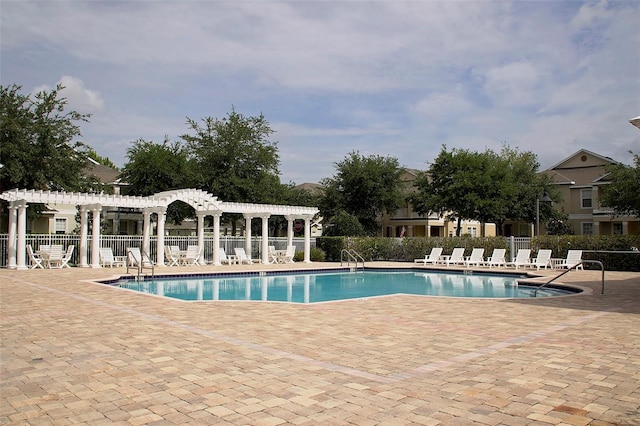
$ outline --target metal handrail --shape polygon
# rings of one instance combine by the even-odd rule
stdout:
[[[141,250],[141,258],[139,263],[138,261],[136,266],[137,272],[136,282],[140,280],[142,273],[143,268],[151,268],[151,276],[152,280],[155,279],[155,272],[154,263],[150,259],[147,253]],[[129,273],[129,269],[130,265],[129,258],[131,256],[131,252],[127,252],[127,274]],[[145,260],[148,265],[149,266],[145,266]]]
[[[357,252],[355,250],[349,249],[342,249],[341,252],[341,267],[343,264],[343,254],[347,254],[347,263],[349,267],[352,259],[355,263],[355,267],[357,271],[359,259],[362,263],[362,267],[364,270],[365,264],[364,266],[365,261],[363,257]]]
[[[599,264],[602,271],[602,278],[601,293],[603,296],[605,292],[604,288],[605,284],[604,274],[605,272],[604,267],[602,262],[595,260],[583,260],[572,266],[558,275],[553,277],[545,283],[539,286],[534,290],[533,295],[535,297],[537,297],[537,292],[541,289],[557,279],[558,278],[566,274],[572,270],[586,263],[592,263]]]

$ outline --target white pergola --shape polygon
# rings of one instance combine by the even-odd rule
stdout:
[[[80,228],[79,267],[100,268],[99,252],[100,236],[100,215],[103,207],[121,207],[141,209],[143,216],[143,250],[148,253],[150,245],[151,214],[156,213],[158,217],[157,226],[157,266],[164,266],[164,234],[167,206],[176,201],[185,202],[194,208],[197,216],[198,246],[204,247],[204,217],[213,216],[214,240],[214,248],[213,257],[215,264],[219,265],[220,229],[220,218],[223,213],[237,213],[243,215],[246,223],[245,249],[249,257],[251,252],[251,219],[262,218],[262,263],[269,263],[268,252],[268,219],[273,215],[284,216],[288,222],[287,236],[289,245],[293,240],[293,222],[297,219],[304,219],[304,262],[310,263],[310,227],[312,217],[319,211],[314,207],[223,202],[207,192],[195,189],[184,189],[162,192],[147,197],[33,190],[13,189],[0,194],[0,198],[9,202],[9,219],[7,261],[8,268],[17,269],[27,269],[26,258],[26,210],[29,203],[35,203],[79,206],[80,214]],[[87,261],[88,216],[90,211],[93,218],[91,240],[91,263]]]

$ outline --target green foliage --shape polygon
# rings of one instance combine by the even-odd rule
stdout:
[[[93,159],[95,161],[99,164],[110,167],[114,169],[118,169],[117,168],[113,162],[107,157],[100,156],[93,148],[87,147],[84,151],[85,155],[89,158]]]
[[[324,196],[320,205],[323,216],[329,221],[342,210],[357,218],[364,229],[369,235],[375,235],[379,228],[378,219],[386,211],[394,211],[404,203],[404,196],[401,190],[401,184],[400,177],[404,170],[400,167],[397,159],[393,157],[384,157],[376,155],[365,157],[356,152],[350,152],[344,160],[335,164],[337,172],[332,178],[324,178],[321,183],[324,189]]]
[[[571,235],[574,233],[569,223],[567,222],[568,218],[568,214],[555,210],[552,213],[552,215],[545,224],[546,234],[551,235]]]
[[[310,250],[310,260],[313,262],[324,262],[326,257],[324,251],[316,247],[312,247]],[[296,251],[294,258],[295,262],[299,262],[304,260],[304,253],[301,251]]]
[[[548,177],[537,175],[538,163],[535,154],[528,152],[522,153],[505,146],[499,155],[489,149],[482,153],[459,149],[448,151],[444,145],[439,155],[426,172],[419,175],[414,184],[418,191],[410,199],[418,213],[425,214],[433,212],[450,220],[476,220],[483,224],[491,222],[496,223],[500,234],[503,223],[507,220],[531,222],[535,216],[536,198],[551,186]],[[558,192],[549,195],[558,199]],[[456,233],[459,237],[461,231],[458,226]],[[541,216],[546,217],[546,210]]]
[[[0,192],[15,188],[43,190],[78,191],[83,189],[84,181],[82,172],[87,160],[79,151],[84,146],[79,142],[73,142],[74,137],[80,136],[80,129],[76,122],[88,120],[89,116],[75,111],[65,112],[67,100],[59,97],[59,93],[64,87],[60,85],[50,91],[42,91],[33,96],[20,94],[21,87],[16,85],[0,86],[0,155],[2,165],[0,172]]]
[[[635,167],[627,166],[623,164],[616,164],[610,165],[607,169],[610,174],[609,176],[610,184],[601,186],[600,201],[602,205],[613,208],[616,215],[627,215],[640,217],[640,155],[635,154],[634,159]]]
[[[346,237],[331,237],[323,236],[316,238],[316,247],[322,250],[325,254],[326,261],[340,261],[340,254],[343,249],[346,248]]]
[[[120,177],[129,184],[126,190],[127,195],[147,196],[160,192],[191,187],[193,182],[193,177],[186,149],[178,142],[171,143],[166,137],[162,145],[141,139],[134,142],[132,147],[127,150],[128,161],[122,169]],[[167,219],[172,222],[178,224],[187,217],[194,217],[194,209],[182,202],[176,202],[168,206],[167,213]]]
[[[562,258],[566,257],[568,250],[574,249],[583,250],[583,259],[588,260],[596,260],[600,261],[604,264],[605,270],[613,270],[640,271],[640,252],[635,254],[607,253],[592,253],[588,251],[632,251],[636,248],[640,248],[640,236],[634,235],[598,236],[576,235],[565,235],[561,236],[541,236],[533,238],[531,242],[532,256],[540,249],[551,249],[554,258]],[[584,268],[595,269],[599,267],[587,264]]]
[[[186,143],[196,171],[197,187],[218,196],[223,200],[231,200],[235,202],[274,203],[282,193],[282,189],[279,178],[279,159],[277,151],[277,142],[272,142],[268,139],[274,132],[263,115],[256,117],[246,117],[232,109],[224,119],[204,118],[201,124],[187,117],[187,124],[193,133],[180,136]]]
[[[365,229],[355,216],[351,215],[343,210],[341,210],[326,223],[323,228],[323,234],[327,236],[362,236],[366,235]]]

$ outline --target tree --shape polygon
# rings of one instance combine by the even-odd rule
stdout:
[[[321,206],[323,216],[331,222],[331,218],[342,211],[357,218],[360,223],[368,234],[375,235],[379,227],[378,220],[384,211],[393,211],[399,208],[404,202],[404,196],[401,190],[400,176],[405,170],[399,166],[397,158],[374,155],[368,157],[362,156],[357,152],[350,152],[343,161],[336,163],[337,173],[331,178],[326,178],[321,181],[324,191]]]
[[[100,156],[93,148],[87,147],[87,148],[85,152],[86,156],[91,159],[98,163],[98,164],[110,167],[114,169],[118,169],[117,168],[113,162],[107,157]]]
[[[146,196],[165,191],[192,187],[193,177],[190,171],[191,167],[186,148],[179,142],[171,142],[166,137],[163,143],[159,144],[141,139],[134,142],[131,148],[127,150],[127,162],[121,171],[120,178],[128,184],[126,191],[128,195],[135,195]],[[167,210],[167,218],[171,221],[178,224],[186,217],[192,217],[194,213],[192,208],[180,202],[170,204]]]
[[[246,117],[232,109],[224,119],[204,118],[201,124],[187,117],[187,123],[194,134],[185,134],[180,137],[186,142],[189,153],[193,161],[196,178],[196,187],[211,193],[226,201],[258,203],[277,203],[282,190],[279,175],[279,159],[277,149],[277,142],[273,142],[268,139],[274,132],[263,115],[255,117]],[[231,216],[232,232],[235,232],[237,216]]]
[[[634,154],[634,161],[635,167],[628,166],[620,163],[608,166],[609,178],[609,184],[601,186],[602,191],[599,202],[603,205],[614,209],[616,215],[627,215],[640,217],[640,155]]]
[[[410,198],[417,212],[422,214],[433,212],[458,222],[456,234],[460,236],[462,220],[477,220],[483,225],[489,222],[496,223],[500,234],[503,223],[507,220],[526,220],[530,222],[535,215],[535,199],[548,185],[548,177],[536,175],[538,164],[535,155],[529,152],[522,153],[505,146],[499,155],[489,149],[482,153],[459,149],[448,151],[444,145],[441,152],[426,172],[419,175],[415,182],[418,191]]]
[[[89,115],[74,111],[64,112],[68,100],[59,97],[59,92],[65,87],[58,85],[54,90],[38,92],[35,96],[20,94],[21,86],[14,85],[0,87],[0,160],[2,164],[0,171],[0,192],[15,188],[75,191],[83,190],[85,184],[82,172],[87,160],[82,153],[84,146],[81,142],[73,142],[74,138],[81,135],[77,122],[88,121]]]
[[[364,228],[356,217],[342,210],[341,210],[335,215],[334,215],[324,228],[323,235],[328,236],[365,236],[366,232]]]

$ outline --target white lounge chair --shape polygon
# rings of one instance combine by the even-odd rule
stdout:
[[[575,269],[584,269],[581,263],[582,259],[582,250],[569,250],[567,253],[567,257],[560,264],[556,265],[559,268],[564,268],[569,269],[575,266]]]
[[[493,250],[491,256],[487,260],[482,263],[485,266],[489,266],[490,268],[494,266],[498,267],[500,266],[504,266],[506,262],[505,256],[506,254],[506,249],[501,249],[497,248]]]
[[[108,267],[121,266],[121,267],[125,266],[126,260],[126,256],[114,256],[113,252],[111,247],[102,247],[99,251],[100,262],[102,267],[110,266]]]
[[[30,263],[31,266],[30,269],[34,269],[39,268],[44,269],[43,260],[43,258],[38,254],[34,252],[31,245],[30,244],[26,246],[26,248]]]
[[[237,263],[237,257],[234,255],[227,255],[224,249],[225,248],[220,248],[219,251],[219,261],[221,264],[225,264],[225,263],[230,265],[236,263]]]
[[[425,267],[428,263],[435,265],[440,259],[443,249],[442,247],[433,247],[430,253],[426,255],[423,259],[416,259],[415,258],[414,263],[423,263]]]
[[[542,267],[542,268],[546,269],[551,266],[551,260],[552,250],[548,249],[540,249],[537,254],[536,258],[527,266],[534,267],[538,270]]]
[[[149,267],[153,266],[153,263],[146,254],[142,255],[139,248],[135,247],[127,248],[127,260],[129,266],[138,267]]]
[[[484,260],[483,256],[484,254],[484,248],[473,248],[472,251],[471,255],[467,257],[464,261],[464,263],[468,268],[472,265],[479,266]]]
[[[235,253],[239,263],[242,264],[252,264],[255,262],[253,261],[259,262],[259,259],[255,259],[253,260],[248,257],[244,249],[245,248],[237,248],[237,247],[233,249]]]
[[[464,264],[465,260],[464,257],[464,253],[465,249],[463,248],[454,248],[451,255],[445,256],[444,255],[443,261],[446,265],[447,267],[452,264]]]
[[[516,268],[517,270],[519,266],[526,267],[531,265],[531,261],[530,257],[531,251],[530,249],[519,249],[517,253],[516,258],[511,262],[507,262],[505,266],[511,267],[511,266]]]

